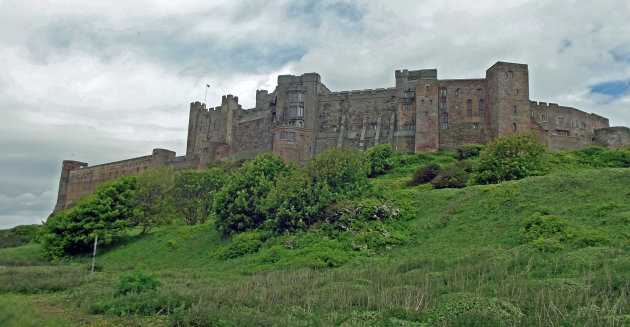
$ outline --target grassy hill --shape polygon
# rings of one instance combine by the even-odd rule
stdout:
[[[413,171],[425,162],[413,161],[371,181],[377,195],[400,210],[396,218],[373,221],[362,227],[347,226],[348,231],[331,231],[324,222],[300,233],[275,236],[261,232],[246,232],[230,240],[222,237],[211,222],[200,226],[159,228],[144,236],[131,236],[122,244],[99,252],[94,280],[89,280],[89,256],[51,264],[40,259],[41,248],[36,244],[0,249],[0,326],[43,325],[58,326],[84,324],[98,326],[121,325],[248,326],[496,326],[511,325],[534,326],[618,326],[630,324],[630,169],[579,169],[493,185],[433,190],[430,185],[406,186]],[[150,285],[155,279],[160,286],[141,292],[124,292],[126,284]],[[431,160],[448,163],[453,159],[436,155]]]

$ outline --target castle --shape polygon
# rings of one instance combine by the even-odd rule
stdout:
[[[412,70],[396,70],[395,75],[395,86],[390,88],[334,92],[325,87],[318,73],[307,73],[300,76],[280,75],[274,92],[257,90],[255,108],[244,110],[233,95],[223,96],[221,106],[210,108],[199,102],[191,103],[190,107],[186,155],[177,157],[174,151],[155,149],[151,155],[88,167],[87,163],[67,160],[63,163],[55,212],[62,210],[81,197],[92,192],[96,185],[107,180],[158,166],[171,166],[176,171],[187,169],[203,169],[216,160],[237,160],[271,152],[295,163],[304,164],[311,158],[330,147],[364,150],[374,145],[386,143],[403,152],[436,151],[440,149],[451,149],[463,144],[485,144],[495,138],[518,132],[536,132],[550,150],[572,150],[595,144],[610,148],[630,144],[630,130],[626,127],[609,127],[608,118],[552,103],[530,101],[529,92],[528,66],[524,64],[498,62],[486,70],[485,78],[439,80],[436,69]]]

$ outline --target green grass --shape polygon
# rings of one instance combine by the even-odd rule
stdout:
[[[13,260],[20,263],[0,267],[0,321],[13,313],[5,307],[38,299],[53,299],[61,304],[56,307],[72,320],[117,325],[311,326],[552,326],[622,326],[630,323],[630,169],[578,169],[494,185],[435,190],[428,184],[411,187],[406,186],[414,170],[432,160],[446,165],[454,160],[449,154],[401,155],[396,159],[406,164],[372,181],[376,190],[372,195],[401,209],[396,219],[370,223],[343,231],[330,231],[324,223],[304,232],[280,236],[253,233],[243,248],[235,248],[235,241],[221,237],[211,222],[203,226],[159,228],[148,235],[133,237],[118,246],[98,251],[95,279],[89,282],[89,255],[55,265],[43,265],[38,261],[41,251],[37,245],[0,249],[0,260]],[[121,294],[116,288],[121,276],[140,273],[155,274],[160,285],[154,290]],[[18,313],[26,322],[17,325],[38,325],[27,322],[42,315],[37,306]],[[535,233],[526,231],[527,222],[540,218],[549,223]],[[371,235],[390,244],[365,248],[366,237]]]

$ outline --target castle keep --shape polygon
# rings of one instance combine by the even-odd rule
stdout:
[[[54,212],[64,209],[74,201],[92,192],[96,185],[111,178],[137,173],[148,168],[166,165],[177,171],[185,169],[203,169],[216,160],[237,160],[271,152],[295,163],[304,164],[311,158],[330,147],[364,150],[374,145],[386,143],[403,152],[436,151],[473,143],[485,144],[495,138],[518,132],[536,132],[550,150],[572,150],[595,144],[610,148],[630,144],[630,130],[626,127],[609,127],[608,118],[552,103],[531,101],[529,96],[528,67],[524,64],[498,62],[486,70],[485,78],[439,80],[436,69],[416,70],[396,70],[395,75],[395,86],[389,88],[333,92],[326,87],[317,73],[278,76],[278,83],[274,91],[257,90],[255,108],[244,110],[238,102],[238,96],[224,95],[220,106],[211,108],[200,102],[190,104],[186,155],[177,157],[174,151],[154,149],[152,155],[89,167],[87,163],[75,161],[64,161],[61,175],[57,202]]]

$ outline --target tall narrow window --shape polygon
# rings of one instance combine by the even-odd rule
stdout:
[[[467,100],[467,115],[468,117],[472,117],[472,100]]]
[[[513,71],[508,71],[508,76],[509,78],[513,78]]]
[[[531,110],[530,113],[532,118],[536,117],[535,116],[535,114],[534,110]]]
[[[513,114],[516,114],[517,112],[517,107],[515,106],[512,107]]]
[[[485,117],[485,102],[482,98],[480,101],[479,99],[479,117]]]
[[[541,122],[547,122],[547,118],[546,115],[542,115],[540,116],[541,118]]]
[[[455,96],[458,96],[459,94],[459,89],[456,89],[455,92]]]
[[[446,109],[446,103],[445,101],[441,101],[440,104],[440,109],[443,111],[447,110]]]
[[[482,94],[482,89],[477,89],[477,96],[481,96]]]
[[[512,130],[515,131],[516,131],[516,124],[514,121],[512,124]]]
[[[428,94],[429,92],[429,88],[428,84],[425,88],[425,93]]]
[[[442,116],[442,129],[444,130],[448,129],[448,113],[444,113]]]
[[[446,88],[441,88],[440,91],[440,96],[445,96],[447,95],[447,91]]]

